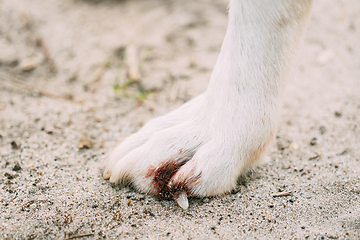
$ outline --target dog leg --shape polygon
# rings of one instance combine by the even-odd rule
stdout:
[[[236,185],[237,179],[263,157],[276,132],[278,107],[292,57],[298,46],[310,12],[312,0],[295,1],[291,0],[230,0],[229,21],[226,34],[218,60],[215,66],[206,92],[166,115],[150,121],[142,129],[125,140],[113,151],[103,177],[113,182],[130,180],[142,192],[151,193],[163,198],[174,198],[182,208],[188,208],[187,197],[196,196],[201,197],[221,194],[232,190]]]

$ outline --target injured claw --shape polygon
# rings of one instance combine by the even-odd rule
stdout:
[[[187,210],[188,206],[189,206],[188,201],[188,200],[187,196],[185,192],[183,192],[176,198],[173,199],[177,202],[177,203],[182,209]]]

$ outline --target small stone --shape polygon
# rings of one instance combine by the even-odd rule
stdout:
[[[81,149],[89,149],[93,147],[93,143],[92,139],[86,138],[85,135],[82,135],[80,139],[80,141],[78,145],[78,148]]]
[[[208,203],[209,201],[209,199],[208,198],[204,198],[202,199],[203,203]]]
[[[317,144],[317,137],[316,139],[315,137],[311,139],[310,144],[312,146],[313,146]]]
[[[5,172],[4,175],[7,179],[13,179],[14,177],[15,176],[9,173]]]
[[[32,57],[26,58],[20,62],[19,67],[21,70],[21,71],[25,72],[33,70],[39,65],[42,61],[43,60],[41,56],[36,56]]]
[[[292,146],[294,150],[298,150],[299,148],[298,144],[295,142],[293,142]]]
[[[22,169],[22,168],[19,163],[16,163],[13,168],[12,170],[14,171],[18,171]]]
[[[335,111],[334,115],[339,118],[340,117],[342,116],[342,113],[338,111]]]
[[[277,149],[280,150],[284,150],[290,146],[290,142],[288,141],[282,140],[278,140],[277,143]]]
[[[19,143],[18,145],[16,141],[12,141],[11,144],[12,149],[16,150],[19,149],[21,145]]]

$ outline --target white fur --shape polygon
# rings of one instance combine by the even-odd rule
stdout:
[[[247,172],[265,153],[276,131],[278,107],[291,59],[298,45],[310,11],[311,0],[230,0],[229,24],[219,57],[212,74],[208,88],[204,93],[175,110],[146,124],[143,128],[123,141],[112,153],[103,177],[113,182],[131,180],[140,191],[153,193],[152,178],[147,176],[148,170],[160,166],[163,162],[173,161],[185,163],[173,177],[169,184],[186,183],[194,196],[208,196],[221,194],[234,188],[239,176]],[[188,181],[198,177],[197,181]]]

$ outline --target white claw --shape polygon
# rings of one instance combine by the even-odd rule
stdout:
[[[185,210],[187,210],[189,205],[188,203],[188,199],[186,194],[187,193],[183,192],[177,197],[179,198],[175,198],[175,200],[180,207]]]
[[[106,169],[103,174],[103,179],[107,180],[108,179],[111,177],[111,173],[110,170]]]
[[[112,183],[115,183],[120,179],[115,175],[111,175],[110,179],[108,180]]]

